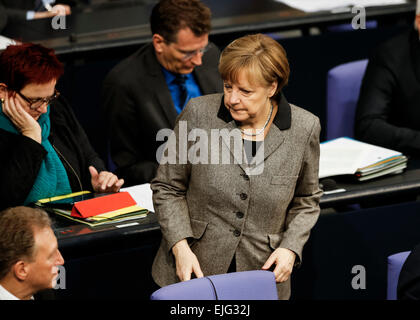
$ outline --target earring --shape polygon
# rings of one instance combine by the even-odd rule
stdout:
[[[1,98],[1,101],[3,105],[4,103],[4,98]]]

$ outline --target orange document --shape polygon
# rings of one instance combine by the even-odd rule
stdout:
[[[86,218],[110,212],[124,208],[136,205],[137,203],[131,196],[128,192],[120,192],[118,193],[112,194],[78,202],[74,204],[71,212],[71,216],[81,218]]]

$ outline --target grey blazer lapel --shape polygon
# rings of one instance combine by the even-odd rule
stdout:
[[[283,130],[288,130],[291,126],[291,107],[282,93],[277,100],[278,106],[278,110],[268,133],[263,143],[258,150],[254,158],[249,165],[243,153],[243,149],[240,157],[233,149],[230,144],[229,137],[222,136],[222,139],[229,149],[234,158],[240,166],[248,175],[251,169],[251,171],[259,172],[261,164],[272,154],[279,148],[284,141],[285,137]],[[226,122],[225,129],[232,130],[237,128],[235,121],[232,118],[229,112],[224,105],[222,97],[218,115],[219,118]]]
[[[256,158],[256,162],[255,166],[257,167],[279,148],[285,139],[283,131],[289,129],[291,126],[291,107],[282,92],[277,101],[278,105],[277,113],[274,118],[269,131],[265,138],[263,145],[264,149],[260,148],[261,152],[264,151],[264,157],[258,155],[257,152]]]
[[[242,137],[241,133],[239,129],[236,125],[234,119],[225,125],[221,130],[221,134],[223,143],[227,147],[235,162],[232,164],[237,164],[245,171],[248,166],[246,158],[244,155]]]

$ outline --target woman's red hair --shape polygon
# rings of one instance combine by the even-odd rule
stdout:
[[[37,44],[29,43],[22,43],[24,44],[10,45],[0,54],[0,83],[6,84],[8,88],[14,91],[19,91],[27,85],[31,83],[40,84],[45,84],[57,79],[63,74],[64,70],[63,64],[58,59],[55,54],[53,49],[50,49]]]

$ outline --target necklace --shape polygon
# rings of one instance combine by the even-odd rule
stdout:
[[[261,129],[257,130],[256,133],[249,133],[245,132],[248,131],[241,128],[240,129],[241,133],[247,136],[257,136],[264,132],[271,118],[273,110],[273,105],[270,101],[271,108],[270,106],[270,112],[269,116],[266,121],[264,125]]]

